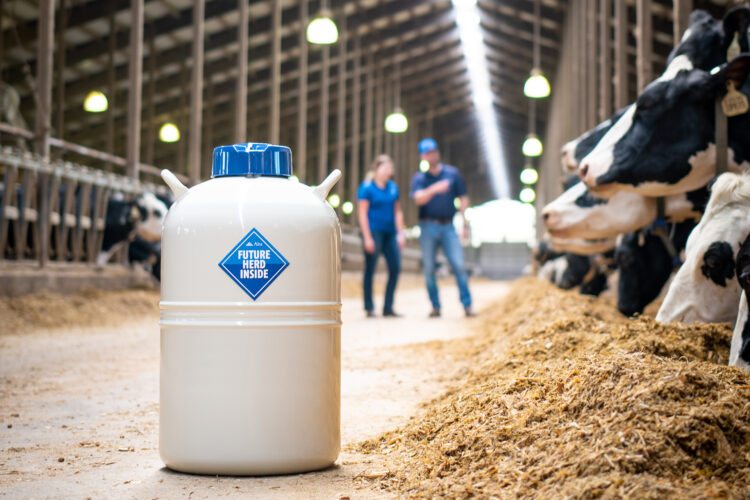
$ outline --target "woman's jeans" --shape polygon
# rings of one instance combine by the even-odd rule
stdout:
[[[368,311],[373,311],[374,307],[372,294],[373,286],[373,276],[375,272],[379,255],[382,252],[386,259],[388,270],[388,279],[385,294],[385,299],[383,307],[383,312],[393,312],[394,295],[400,271],[401,263],[400,251],[396,232],[386,232],[372,231],[372,237],[375,243],[375,251],[372,253],[365,252],[365,264],[363,284],[364,292],[364,308]]]
[[[456,278],[461,303],[465,307],[471,306],[472,300],[468,285],[468,278],[464,267],[463,250],[452,223],[440,223],[432,221],[422,220],[419,225],[421,230],[420,239],[423,268],[428,295],[434,309],[440,309],[441,305],[439,299],[436,275],[437,253],[438,248],[441,247]]]

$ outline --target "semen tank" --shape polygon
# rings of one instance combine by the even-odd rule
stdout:
[[[162,246],[159,454],[168,468],[189,473],[235,475],[258,475],[295,473],[325,468],[337,460],[340,443],[340,418],[341,232],[338,218],[325,197],[342,174],[336,169],[318,187],[309,187],[292,179],[291,149],[283,146],[255,143],[220,146],[213,151],[212,179],[188,189],[167,169],[161,175],[177,197],[164,220]]]

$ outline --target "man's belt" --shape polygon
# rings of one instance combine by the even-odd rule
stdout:
[[[440,224],[443,224],[452,223],[453,219],[451,218],[445,218],[441,219],[437,218],[422,218],[421,217],[420,222],[432,222]]]

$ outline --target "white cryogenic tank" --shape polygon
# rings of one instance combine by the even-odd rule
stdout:
[[[296,473],[328,467],[337,459],[340,443],[340,224],[325,197],[341,175],[337,169],[315,189],[291,180],[291,151],[283,146],[248,143],[214,149],[212,179],[188,189],[166,170],[161,174],[177,197],[165,219],[162,236],[160,430],[160,457],[169,468],[190,473],[244,475]]]

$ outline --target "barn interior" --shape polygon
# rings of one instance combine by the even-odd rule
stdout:
[[[691,494],[735,498],[750,495],[742,481],[750,469],[750,416],[745,404],[750,378],[728,366],[732,325],[662,325],[654,320],[665,292],[632,321],[616,311],[617,276],[600,299],[589,299],[519,276],[538,270],[533,260],[546,230],[541,211],[561,194],[568,174],[561,167],[560,148],[630,104],[666,67],[670,52],[680,41],[696,8],[718,19],[742,1],[719,0],[0,0],[0,323],[0,397],[10,403],[1,413],[0,439],[9,472],[0,482],[14,496],[176,496],[185,492],[276,498],[505,497],[553,498],[558,496],[679,497]],[[337,168],[344,175],[325,199],[341,224],[343,349],[342,452],[335,467],[299,479],[288,477],[249,478],[181,476],[165,468],[158,457],[159,291],[160,246],[135,263],[132,233],[111,251],[104,249],[111,199],[131,203],[147,192],[171,199],[160,172],[167,168],[189,188],[210,180],[215,147],[246,142],[286,145],[292,150],[294,180],[315,187]],[[457,166],[466,184],[471,233],[461,234],[467,222],[455,220],[480,319],[465,319],[446,258],[439,257],[444,304],[442,323],[426,319],[430,305],[423,287],[419,208],[409,194],[412,178],[425,170],[417,144],[429,136],[437,141],[443,163]],[[406,230],[397,306],[406,318],[367,320],[361,314],[363,257],[357,191],[380,153],[393,157]],[[530,80],[544,75],[548,91],[530,89]],[[377,295],[386,287],[382,262],[376,281]],[[534,427],[548,418],[561,429]],[[99,471],[113,488],[97,485]],[[644,409],[641,420],[627,405]]]

